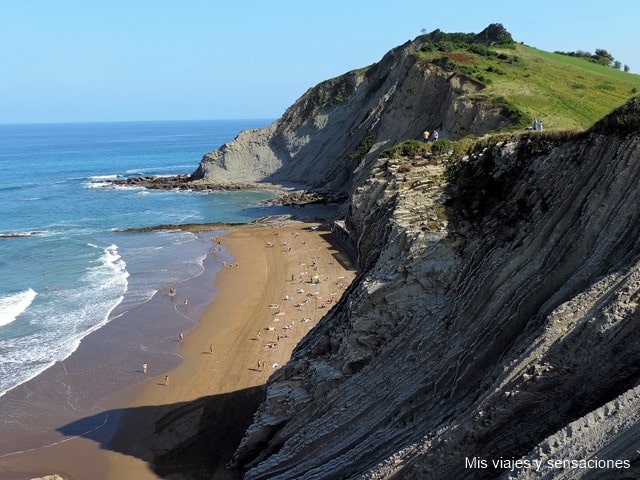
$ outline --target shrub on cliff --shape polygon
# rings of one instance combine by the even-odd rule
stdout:
[[[381,156],[391,158],[396,158],[420,156],[429,152],[429,144],[413,140],[409,140],[397,145],[383,151]]]
[[[439,155],[447,153],[452,150],[452,142],[447,139],[439,139],[431,144],[431,152],[436,155]]]
[[[375,143],[376,140],[374,135],[369,135],[363,139],[355,150],[350,154],[350,158],[355,159],[360,159],[364,157],[371,149]]]
[[[505,163],[503,159],[497,165],[495,155],[499,148],[496,144],[491,145],[481,141],[476,144],[470,151],[478,150],[483,145],[487,146],[469,156],[453,158],[446,163],[445,176],[449,197],[445,204],[451,214],[473,222],[477,222],[490,212],[493,208],[504,203],[506,199],[511,198],[514,186],[522,177],[527,175],[526,160],[519,155],[513,156],[511,162]],[[516,201],[516,208],[512,211],[506,209],[504,213],[505,217],[509,217],[511,222],[515,221],[523,215],[530,209],[529,203],[526,197]]]

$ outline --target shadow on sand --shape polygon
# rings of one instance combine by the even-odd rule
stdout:
[[[244,471],[240,469],[227,470],[226,465],[231,459],[264,396],[264,387],[256,387],[226,394],[203,397],[194,401],[167,405],[137,407],[113,410],[80,419],[63,426],[57,430],[67,436],[78,436],[95,441],[102,449],[109,450],[138,458],[148,463],[157,476],[163,477],[178,473],[183,474],[185,478],[234,480],[243,478]]]

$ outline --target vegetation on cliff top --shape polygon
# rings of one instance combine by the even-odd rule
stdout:
[[[585,130],[640,91],[640,76],[629,73],[579,57],[547,52],[513,42],[505,29],[500,37],[480,43],[483,34],[445,34],[437,30],[416,40],[426,41],[415,56],[424,64],[436,64],[482,82],[486,87],[477,97],[504,104],[521,113],[519,128],[529,124],[536,118],[543,120],[546,128],[565,130],[570,129]]]
[[[437,30],[416,39],[426,42],[415,55],[422,64],[436,64],[484,83],[485,87],[480,94],[475,94],[474,98],[484,99],[495,104],[505,104],[511,110],[517,111],[521,121],[516,127],[503,132],[492,132],[490,144],[513,138],[514,132],[523,131],[536,118],[544,122],[546,134],[539,138],[550,142],[556,135],[549,136],[549,131],[565,136],[571,132],[594,131],[625,133],[640,129],[640,97],[635,96],[640,90],[640,76],[618,70],[610,61],[606,64],[576,55],[546,52],[515,43],[509,33],[499,24],[493,24],[480,34],[446,33]],[[392,158],[413,158],[447,154],[459,155],[488,146],[487,142],[470,137],[453,142],[442,138],[435,142],[424,143],[414,140],[408,140],[385,150],[381,156]]]
[[[640,96],[636,96],[594,124],[590,129],[581,131],[572,130],[505,132],[489,135],[479,139],[465,138],[454,142],[446,140],[426,143],[410,140],[386,150],[382,156],[401,160],[398,172],[408,172],[425,159],[444,164],[444,178],[448,186],[446,205],[448,214],[476,224],[496,206],[500,205],[508,198],[514,197],[513,186],[522,176],[526,176],[532,158],[550,153],[555,146],[588,137],[592,133],[602,133],[621,136],[640,131]],[[531,213],[533,197],[538,193],[528,189],[516,196],[513,210],[506,209],[500,214],[505,222],[513,224]],[[506,143],[513,143],[517,149],[517,155],[512,156],[510,162],[496,162],[495,154]],[[541,197],[535,200],[543,211],[547,208],[547,200]]]

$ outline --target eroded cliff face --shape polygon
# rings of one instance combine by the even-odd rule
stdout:
[[[414,54],[429,40],[429,36],[422,36],[389,52],[379,63],[324,82],[309,90],[287,110],[281,118],[264,129],[243,132],[232,142],[205,156],[192,178],[212,183],[263,182],[277,184],[293,184],[328,192],[338,196],[347,194],[353,186],[364,180],[381,151],[408,139],[421,139],[423,130],[439,129],[443,138],[456,139],[469,134],[481,135],[489,131],[516,123],[506,108],[492,104],[473,95],[484,88],[481,84],[433,64],[419,62]]]
[[[297,347],[290,362],[270,378],[266,397],[235,456],[234,464],[248,468],[246,479],[381,478],[423,479],[502,478],[538,478],[532,469],[511,472],[492,466],[492,460],[522,458],[534,460],[594,458],[628,460],[628,469],[577,469],[563,472],[570,478],[632,478],[640,473],[637,450],[640,413],[640,354],[638,301],[640,294],[640,112],[637,99],[632,105],[634,128],[599,129],[577,136],[530,135],[499,143],[445,168],[433,158],[412,160],[410,165],[382,158],[373,163],[366,181],[354,190],[350,200],[348,222],[363,271],[339,304]],[[561,470],[548,468],[539,474],[555,479]]]

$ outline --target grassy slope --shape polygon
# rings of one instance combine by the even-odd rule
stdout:
[[[514,48],[495,49],[496,53],[505,53],[509,58],[505,60],[477,55],[465,50],[449,52],[423,52],[418,55],[427,61],[448,55],[460,67],[473,71],[470,76],[484,80],[487,86],[482,95],[495,99],[502,97],[523,113],[527,122],[536,117],[544,121],[545,129],[562,130],[585,129],[635,95],[631,89],[640,90],[640,76],[592,63],[582,59],[546,52],[522,45],[516,44]]]

